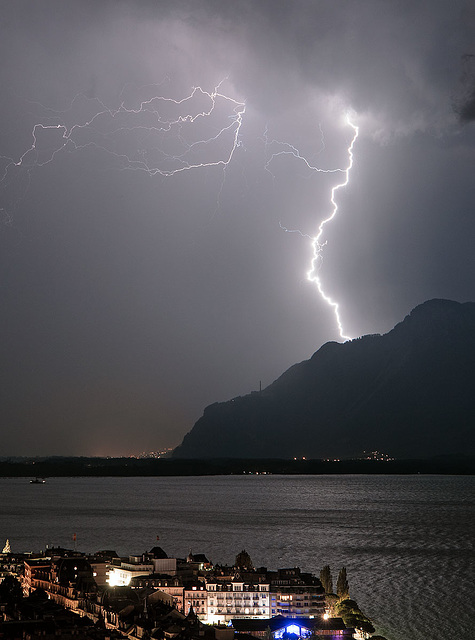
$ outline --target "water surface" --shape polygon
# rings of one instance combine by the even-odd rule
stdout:
[[[323,565],[330,564],[335,582],[339,567],[347,566],[351,594],[377,627],[377,631],[392,640],[442,640],[471,637],[473,626],[471,603],[474,585],[475,476],[265,476],[174,477],[170,478],[50,478],[45,485],[30,485],[26,479],[0,479],[0,542],[9,537],[13,551],[39,550],[50,544],[73,547],[72,535],[76,532],[78,549],[89,552],[113,548],[121,555],[140,553],[159,543],[170,556],[184,557],[189,551],[205,553],[214,563],[233,563],[236,554],[245,547],[256,565],[271,568],[300,566],[304,570],[318,574]]]

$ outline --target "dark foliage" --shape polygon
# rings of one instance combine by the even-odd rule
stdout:
[[[320,580],[324,589],[327,594],[333,593],[333,583],[330,565],[325,565],[320,572]]]
[[[235,567],[240,570],[249,571],[254,571],[254,566],[251,559],[250,555],[243,549],[240,553],[237,554],[235,561]]]
[[[374,633],[375,629],[370,620],[363,614],[354,600],[346,599],[336,605],[337,614],[344,620],[346,626],[360,629],[368,633]]]
[[[11,605],[20,602],[23,596],[21,585],[17,578],[12,575],[7,575],[0,584],[0,603],[5,603]]]
[[[338,596],[342,599],[352,603],[354,601],[348,600],[349,596],[349,586],[348,584],[346,568],[342,567],[340,570],[337,581],[336,592]]]

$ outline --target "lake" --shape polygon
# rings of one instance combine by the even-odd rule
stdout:
[[[325,563],[331,566],[335,585],[339,569],[346,565],[351,596],[374,622],[378,632],[391,640],[441,640],[475,637],[473,616],[475,504],[475,476],[364,476],[358,475],[316,476],[242,475],[244,476],[140,478],[49,478],[45,485],[31,485],[26,478],[0,478],[0,545],[8,537],[13,551],[38,551],[49,545],[73,547],[73,533],[77,534],[77,549],[88,552],[114,548],[120,555],[143,553],[158,544],[171,556],[185,557],[191,549],[196,553],[204,553],[215,563],[233,563],[237,553],[245,548],[256,565],[273,569],[298,566],[317,575]]]

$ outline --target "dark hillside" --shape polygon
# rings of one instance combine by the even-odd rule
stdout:
[[[319,458],[353,456],[365,450],[379,450],[399,458],[416,458],[447,454],[475,454],[474,422],[475,418],[475,303],[460,303],[444,300],[431,300],[417,307],[388,334],[367,336],[341,344],[327,342],[308,360],[293,366],[263,391],[209,406],[174,453],[175,457],[197,458],[216,457],[295,457]]]

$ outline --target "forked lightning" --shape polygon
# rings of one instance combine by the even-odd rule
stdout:
[[[307,273],[307,277],[311,282],[315,283],[320,294],[327,304],[333,309],[338,328],[340,337],[345,340],[351,339],[350,336],[345,335],[342,324],[339,311],[339,304],[330,297],[324,290],[318,273],[323,258],[322,253],[326,242],[322,242],[325,226],[334,219],[338,211],[338,205],[335,199],[337,191],[347,185],[349,181],[349,176],[353,163],[353,150],[359,131],[358,127],[351,121],[348,114],[346,120],[348,124],[353,130],[354,134],[348,149],[348,163],[347,167],[343,172],[345,178],[343,182],[339,183],[332,188],[330,202],[331,200],[332,208],[330,215],[321,222],[319,226],[317,235],[313,238],[311,243],[313,254],[311,262],[311,267]]]
[[[138,109],[127,107],[123,101],[117,109],[109,108],[97,98],[90,98],[78,93],[67,111],[55,111],[39,105],[48,115],[47,121],[34,124],[31,133],[32,144],[16,159],[0,156],[4,166],[0,177],[0,213],[5,224],[11,223],[15,206],[28,189],[31,172],[54,161],[60,154],[92,147],[104,152],[116,160],[121,170],[143,171],[152,176],[170,177],[185,171],[207,167],[221,167],[223,171],[220,193],[224,183],[227,168],[239,146],[246,104],[221,92],[222,80],[211,92],[195,86],[185,98],[175,99],[157,95],[140,102]],[[291,144],[268,139],[266,129],[264,136],[267,158],[265,170],[270,172],[270,164],[277,156],[290,156],[304,163],[308,169],[321,173],[342,173],[345,179],[331,188],[331,212],[320,224],[315,237],[297,230],[291,230],[311,240],[312,256],[307,278],[316,285],[320,295],[333,310],[341,339],[350,339],[343,331],[338,304],[324,290],[319,274],[326,242],[323,241],[325,226],[333,220],[338,211],[336,192],[348,184],[350,171],[353,165],[353,150],[358,134],[358,128],[347,115],[346,122],[353,130],[353,136],[348,148],[348,164],[346,168],[322,169],[310,162]],[[78,100],[84,100],[89,109],[94,106],[94,116],[68,127],[65,121]],[[121,148],[124,137],[131,134],[136,136],[133,141],[134,151],[125,152]],[[201,139],[199,123],[206,125],[207,137]],[[325,148],[322,129],[320,128],[323,149]],[[145,143],[142,138],[144,132],[148,138]],[[175,148],[170,152],[170,139]],[[219,150],[213,143],[220,141]],[[286,232],[292,231],[280,225]],[[48,140],[42,143],[46,134]],[[10,191],[16,195],[10,198]]]

